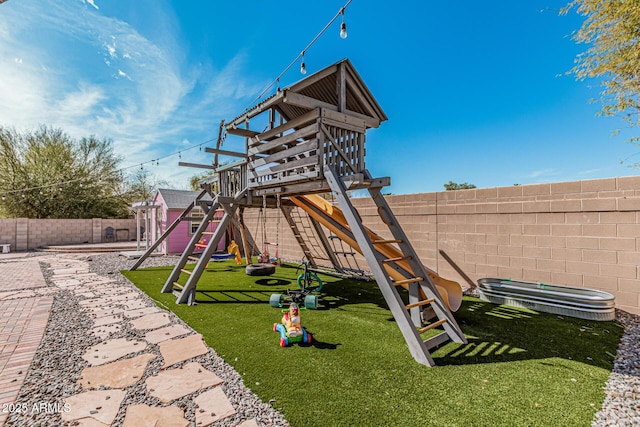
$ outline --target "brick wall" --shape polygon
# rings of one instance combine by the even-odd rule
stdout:
[[[438,251],[444,251],[473,282],[482,277],[507,277],[517,280],[536,281],[605,290],[615,295],[617,307],[640,315],[640,176],[605,179],[403,195],[391,195],[386,198],[425,265],[437,271],[441,275],[467,285],[466,281],[445,259]],[[366,226],[385,237],[390,237],[369,197],[352,199]],[[282,217],[280,223],[280,255],[284,258],[300,260],[302,253]],[[277,210],[268,214],[267,239],[276,239]],[[255,212],[247,211],[247,221],[252,235],[255,228]],[[364,259],[358,258],[359,265],[366,266]],[[256,241],[262,241],[260,227]]]
[[[0,219],[0,243],[11,243],[11,249],[15,251],[33,249],[49,245],[58,245],[88,243],[99,243],[104,241],[106,227],[110,226],[120,230],[118,237],[122,241],[128,234],[128,240],[135,240],[135,219],[40,219],[15,218],[11,219]]]

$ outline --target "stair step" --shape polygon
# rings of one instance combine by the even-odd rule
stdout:
[[[416,278],[411,278],[402,280],[394,281],[393,285],[394,284],[396,286],[400,286],[406,284],[414,283],[423,281],[425,279],[421,277],[414,277]]]
[[[418,302],[406,305],[406,309],[409,310],[409,309],[425,305],[430,304],[436,300],[432,298],[430,298]]]
[[[185,269],[180,269],[180,271],[186,274],[191,275],[192,273],[193,272]]]
[[[423,341],[427,349],[430,350],[450,340],[450,336],[445,332],[443,332],[430,338],[424,341]]]
[[[411,257],[409,256],[402,256],[404,257],[389,258],[382,261],[385,263],[393,263],[401,261],[406,261],[411,260]]]
[[[441,319],[422,328],[418,330],[418,333],[421,334],[429,330],[437,327],[447,322],[447,319],[445,318],[443,319]]]
[[[380,240],[372,241],[373,244],[387,244],[402,243],[403,241],[399,239],[392,239],[388,240]]]

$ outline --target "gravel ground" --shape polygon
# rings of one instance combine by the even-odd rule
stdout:
[[[83,391],[77,383],[82,371],[88,365],[82,356],[90,346],[97,344],[100,340],[88,332],[93,323],[79,304],[80,299],[69,291],[61,290],[55,295],[50,318],[43,338],[16,402],[29,408],[44,402],[61,406],[64,398]],[[238,413],[218,422],[212,426],[234,426],[248,419],[254,419],[262,426],[288,426],[282,415],[269,405],[264,403],[249,389],[244,385],[240,375],[211,349],[209,353],[189,360],[198,362],[224,380],[222,387],[227,397]],[[153,406],[160,405],[160,401],[147,393],[145,381],[149,376],[159,373],[163,360],[159,357],[151,361],[141,380],[126,389],[127,393],[113,426],[119,427],[123,424],[126,406],[143,403]],[[109,277],[123,285],[133,287],[118,271],[130,267],[133,262],[115,254],[91,256],[90,271]],[[6,426],[53,426],[64,425],[60,416],[56,411],[32,413],[12,413],[7,421]],[[195,393],[177,400],[177,405],[185,410],[185,417],[194,425],[196,407],[193,401]],[[132,330],[126,322],[125,327],[109,338],[143,339],[144,332]],[[178,257],[154,257],[144,262],[144,267],[163,265],[175,265]],[[48,264],[41,262],[42,271],[50,286],[51,271]],[[150,344],[145,353],[152,352],[160,356],[158,345]],[[172,315],[172,323],[184,324],[177,316]],[[145,295],[141,295],[151,307],[155,303]]]
[[[61,291],[56,294],[49,323],[41,345],[35,357],[17,401],[31,406],[39,402],[61,403],[62,398],[78,393],[82,390],[76,383],[86,363],[81,357],[89,347],[97,343],[98,339],[88,334],[92,321],[80,308],[78,297],[67,291]],[[640,426],[640,317],[617,309],[617,320],[625,325],[625,331],[618,349],[614,367],[605,388],[606,396],[602,410],[597,413],[592,425],[612,427]],[[280,413],[270,406],[260,401],[243,383],[239,374],[212,350],[207,354],[194,359],[225,380],[224,387],[227,396],[238,412],[236,416],[217,422],[215,426],[231,426],[254,417],[260,425],[288,425]],[[118,271],[130,267],[133,262],[115,254],[94,255],[89,265],[92,272],[109,277],[124,285],[134,287]],[[160,357],[151,362],[142,380],[128,388],[123,406],[113,426],[121,426],[124,418],[124,407],[135,403],[159,404],[158,400],[147,394],[144,382],[146,378],[159,370]],[[13,413],[7,421],[7,426],[50,426],[63,424],[58,413],[33,415]],[[178,257],[153,257],[146,260],[142,267],[176,264]],[[194,421],[195,407],[190,395],[178,401],[188,419]],[[141,339],[141,333],[126,327],[111,338]],[[40,262],[48,284],[51,273],[47,264]],[[173,315],[173,323],[184,323]],[[157,346],[151,345],[152,350],[159,355]],[[143,294],[150,306],[154,303]],[[473,289],[464,293],[474,295]]]

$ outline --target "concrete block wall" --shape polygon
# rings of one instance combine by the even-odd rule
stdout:
[[[442,276],[458,281],[464,286],[470,285],[439,252],[444,251],[473,282],[482,277],[507,277],[517,280],[535,281],[604,290],[615,295],[618,308],[640,315],[640,177],[621,177],[604,179],[416,194],[386,196],[387,200],[425,265],[435,270]],[[390,237],[386,228],[381,222],[369,197],[352,199],[365,225],[385,237]],[[290,259],[300,259],[302,254],[285,221],[280,219],[280,256]],[[275,211],[268,216],[268,238],[273,239],[277,217]],[[360,256],[357,261],[366,268],[366,262]]]
[[[135,231],[136,227],[135,219],[41,219],[11,218],[9,219],[0,219],[0,243],[10,243],[12,251],[17,251],[33,249],[49,245],[57,245],[91,243],[99,243],[104,242],[106,227],[111,225],[114,229],[127,230],[130,241],[136,239]],[[128,234],[120,232],[118,237],[123,238]]]

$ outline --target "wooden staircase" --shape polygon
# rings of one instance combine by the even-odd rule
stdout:
[[[436,365],[430,353],[432,349],[448,341],[466,344],[467,340],[430,278],[405,234],[381,193],[381,187],[369,188],[369,192],[378,209],[378,214],[391,233],[394,239],[373,241],[363,225],[356,210],[350,202],[345,185],[336,172],[330,166],[325,166],[324,174],[348,223],[350,230],[367,261],[382,293],[403,335],[411,353],[415,360],[430,367]],[[377,250],[375,245],[396,244],[403,255],[397,257],[387,258],[382,251]],[[421,307],[432,307],[436,320],[422,327]],[[404,303],[397,289],[398,286],[408,286],[409,294],[408,304]],[[425,340],[421,336],[424,332],[442,327],[442,332]]]

